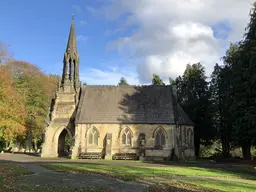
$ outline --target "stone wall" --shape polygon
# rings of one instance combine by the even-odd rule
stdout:
[[[75,138],[76,142],[73,151],[72,157],[75,159],[80,152],[104,152],[104,144],[110,141],[106,141],[106,135],[111,134],[111,152],[110,156],[116,153],[135,153],[139,143],[139,136],[141,133],[145,134],[145,140],[146,156],[161,157],[167,157],[171,154],[171,150],[176,147],[178,151],[180,148],[177,144],[176,139],[177,133],[182,135],[178,137],[181,139],[180,145],[187,145],[186,143],[188,140],[186,133],[188,129],[193,129],[193,127],[189,127],[183,126],[180,131],[176,132],[177,127],[173,125],[141,124],[93,124],[77,124],[76,127],[76,134]],[[162,129],[164,131],[166,138],[166,145],[161,149],[155,149],[156,141],[154,135],[158,129]],[[99,134],[98,141],[98,145],[88,145],[88,134],[92,129],[96,129]],[[122,133],[128,128],[132,135],[131,145],[122,145]],[[186,150],[185,155],[193,156],[193,145],[191,148]],[[179,159],[182,152],[176,152]]]
[[[194,127],[192,126],[187,126],[183,125],[181,126],[177,126],[175,129],[175,135],[174,133],[175,141],[175,153],[178,159],[193,159],[195,158],[194,147]]]
[[[72,117],[75,110],[76,105],[75,104],[75,93],[73,92],[65,92],[61,90],[60,90],[57,95],[56,99],[51,116],[52,117],[49,125],[46,129],[44,141],[42,148],[42,152],[41,156],[44,157],[58,157],[58,144],[59,136],[65,128],[72,138],[74,134],[74,125],[70,122],[70,118]]]

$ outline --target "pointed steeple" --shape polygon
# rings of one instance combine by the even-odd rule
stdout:
[[[74,21],[74,14],[72,17],[72,24],[71,24],[69,36],[66,50],[67,53],[77,53],[76,38],[75,28]]]
[[[74,21],[74,16],[72,16],[72,24],[71,24],[69,36],[67,45],[66,50],[64,55],[63,64],[63,70],[62,81],[61,86],[62,86],[64,90],[71,91],[73,90],[77,92],[78,91],[80,86],[79,75],[79,57],[77,49],[76,40],[75,28]]]

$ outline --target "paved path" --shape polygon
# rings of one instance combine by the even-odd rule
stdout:
[[[25,176],[22,178],[24,182],[23,183],[36,185],[45,184],[52,186],[56,186],[60,184],[67,186],[79,187],[88,186],[92,186],[105,187],[111,189],[111,191],[123,192],[130,191],[134,191],[138,192],[143,191],[147,188],[148,184],[166,182],[166,179],[183,180],[206,180],[233,181],[237,181],[247,183],[256,183],[256,181],[249,180],[243,179],[227,178],[205,177],[195,176],[191,177],[177,176],[165,178],[144,178],[140,183],[130,182],[125,182],[117,179],[104,176],[96,174],[68,173],[61,173],[52,171],[42,167],[37,164],[42,163],[80,163],[84,164],[89,163],[111,165],[123,165],[154,166],[171,166],[169,165],[155,164],[151,163],[147,163],[128,161],[115,161],[93,160],[73,160],[62,158],[54,158],[50,159],[41,157],[23,154],[17,154],[5,153],[0,155],[0,162],[15,162],[23,164],[25,168],[36,174],[34,174]]]
[[[110,160],[99,160],[79,159],[73,160],[66,158],[42,158],[39,156],[32,155],[20,153],[20,154],[5,153],[1,154],[0,152],[0,162],[3,161],[7,161],[21,163],[38,163],[36,164],[43,163],[68,163],[73,164],[71,163],[85,164],[89,164],[94,163],[92,164],[113,165],[135,166],[133,165],[140,166],[152,166],[156,167],[156,166],[160,167],[181,166],[188,166],[188,164],[186,163],[182,164],[182,162],[178,163],[178,164],[174,162],[172,165],[170,162],[166,164],[152,163],[148,162],[132,161],[122,161],[118,160],[114,161]],[[230,166],[228,164],[224,164],[200,163],[201,164],[195,163],[190,163],[190,166],[197,166],[209,168],[213,167],[214,168],[218,168]]]
[[[31,156],[23,154],[14,154],[6,153],[4,154],[0,154],[0,162],[14,162],[22,164],[25,168],[34,173],[34,174],[25,175],[20,178],[21,179],[19,183],[16,184],[20,185],[47,186],[55,187],[61,185],[71,187],[85,187],[87,186],[102,187],[110,189],[111,192],[129,192],[133,191],[140,192],[144,191],[149,186],[141,183],[131,182],[126,182],[113,178],[97,174],[67,173],[62,173],[49,170],[43,167],[38,165],[38,163],[66,162],[87,163],[91,163],[83,161],[79,162],[79,160],[73,161],[66,159],[43,159],[39,157],[35,156]],[[102,160],[98,163],[103,162]]]
[[[88,164],[92,163],[95,164],[114,165],[130,165],[135,166],[133,165],[144,166],[170,166],[168,165],[152,163],[145,163],[137,161],[121,161],[103,160],[99,160],[79,159],[73,160],[66,158],[42,158],[39,156],[32,155],[26,154],[19,154],[5,153],[1,154],[0,152],[0,162],[3,161],[7,161],[21,163],[63,163],[67,162],[73,164],[71,163]]]
[[[21,182],[24,185],[33,185],[37,186],[44,185],[51,186],[53,187],[62,185],[72,187],[83,187],[87,186],[102,187],[110,189],[111,192],[129,192],[134,191],[138,192],[145,191],[148,185],[131,182],[126,182],[116,179],[100,175],[92,174],[69,173],[62,173],[51,171],[40,166],[36,164],[27,163],[23,163],[24,167],[33,172],[34,174],[24,176],[21,178]]]

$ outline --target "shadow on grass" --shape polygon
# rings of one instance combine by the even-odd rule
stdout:
[[[217,192],[217,190],[204,187],[195,185],[193,184],[183,182],[179,182],[173,181],[175,182],[166,183],[156,184],[149,187],[148,191],[151,192],[175,192],[173,191],[182,192],[196,192],[194,191],[201,192]]]
[[[11,154],[23,154],[29,156],[41,157],[40,156],[40,154],[38,153],[31,153],[23,152],[25,153],[21,152],[14,152]]]
[[[249,183],[236,182],[224,181],[219,181],[211,180],[205,181],[199,180],[196,180],[192,181],[184,181],[187,183],[192,184],[199,187],[209,188],[214,189],[219,191],[220,190],[224,192],[228,192],[232,191],[236,192],[245,191],[256,191],[256,188],[255,184]]]
[[[155,165],[159,165],[174,166],[192,168],[196,169],[197,168],[202,168],[207,170],[211,172],[220,173],[225,173],[232,174],[236,175],[241,178],[244,179],[256,180],[256,162],[251,160],[248,164],[248,161],[242,161],[231,163],[223,163],[221,162],[217,163],[211,160],[196,160],[194,161],[183,162],[181,161],[143,161],[143,163],[145,163]]]
[[[232,178],[234,179],[239,178],[243,178],[238,174],[229,173],[224,170],[209,169],[194,167],[158,167],[136,166],[128,166],[112,165],[92,164],[86,163],[88,164],[69,164],[61,163],[45,164],[40,164],[49,169],[61,172],[69,172],[71,171],[85,173],[92,173],[105,175],[114,177],[123,180],[128,181],[146,178],[155,177],[159,177],[174,178],[178,176],[189,177],[212,177],[219,178],[217,177],[224,178]],[[245,179],[255,179],[255,175],[242,174]]]
[[[204,172],[212,173],[207,175],[208,176],[219,174],[225,176],[231,176],[239,178],[244,179],[256,180],[256,169],[251,165],[244,167],[240,167],[236,164],[220,164],[207,161],[176,162],[177,161],[167,162],[160,162],[148,161],[144,162],[132,161],[121,161],[89,160],[71,160],[64,158],[47,159],[43,159],[39,157],[36,157],[23,163],[49,164],[54,164],[77,165],[75,164],[83,165],[87,164],[91,166],[95,166],[94,171],[96,171],[99,169],[99,165],[105,166],[104,169],[107,170],[113,167],[117,167],[110,170],[115,174],[124,174],[128,177],[138,177],[138,175],[149,177],[155,174],[161,175],[164,172],[167,176],[174,175],[182,175],[183,170],[175,173],[175,169],[178,170],[184,168],[185,174],[190,175],[189,170],[195,174],[190,176],[206,176]],[[12,160],[0,160],[0,162],[13,162],[20,163],[27,154],[23,154],[23,156],[20,155],[16,157],[13,155]],[[76,166],[71,166],[70,168],[71,170]],[[168,170],[163,170],[166,168]]]

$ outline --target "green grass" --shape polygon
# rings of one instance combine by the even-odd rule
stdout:
[[[61,172],[69,172],[69,171],[90,173],[94,173],[106,175],[116,177],[126,181],[134,180],[143,178],[148,177],[161,177],[184,176],[191,176],[212,177],[238,178],[240,178],[256,180],[256,171],[248,168],[227,168],[222,170],[220,169],[209,168],[189,167],[170,166],[166,167],[148,166],[132,166],[110,165],[88,164],[73,164],[57,163],[55,164],[41,164],[46,168]]]
[[[176,191],[181,192],[215,192],[216,190],[204,187],[197,185],[179,181],[172,180],[171,182],[161,183],[155,184],[150,186],[148,190],[148,192],[172,192]]]
[[[33,173],[29,171],[22,166],[22,165],[14,163],[0,163],[0,192],[22,192],[26,191],[27,192],[53,192],[51,191],[58,192],[74,192],[72,191],[81,192],[101,192],[106,191],[105,189],[97,187],[81,187],[77,188],[62,186],[63,187],[45,186],[37,186],[33,184],[29,183],[29,184],[20,182],[20,177],[24,175],[32,174]]]
[[[255,192],[256,190],[256,186],[255,184],[236,182],[224,181],[220,181],[210,180],[212,181],[189,180],[183,181],[171,180],[171,181],[164,183],[157,184],[150,186],[149,191],[150,192],[165,192],[169,191],[190,192],[239,192]]]
[[[22,165],[13,163],[0,163],[0,192],[11,191],[15,189],[13,186],[13,182],[14,184],[18,178],[23,175],[31,174],[31,172],[24,168]]]
[[[194,180],[192,181],[185,181],[185,183],[187,183],[195,185],[199,187],[209,188],[210,189],[214,189],[221,192],[256,192],[256,184],[250,183],[246,183],[230,181],[220,181],[212,180],[206,181],[198,180]]]
[[[247,167],[237,167],[218,169],[211,168],[189,167],[170,166],[166,167],[148,166],[139,166],[135,165],[133,166],[111,165],[89,164],[71,164],[59,163],[57,164],[41,164],[45,167],[56,171],[63,172],[71,172],[94,173],[106,175],[122,179],[128,181],[136,180],[141,181],[148,181],[151,183],[162,183],[160,184],[152,184],[149,189],[149,192],[166,192],[170,191],[191,192],[214,192],[218,191],[225,192],[256,192],[256,181],[251,180],[235,181],[218,180],[218,178],[228,178],[237,179],[241,178],[246,179],[256,179],[256,171]],[[206,177],[212,177],[217,180],[209,180],[205,181],[201,180],[192,180],[188,177],[192,177],[197,176],[203,179]],[[175,180],[175,176],[183,176],[188,178],[181,181]],[[158,181],[156,180],[161,179]]]
[[[94,164],[72,164],[70,163],[66,164],[60,163],[58,164],[41,164],[45,167],[58,171],[64,172],[75,171],[75,172],[96,173],[120,178],[124,180],[133,180],[150,181],[150,177],[156,184],[152,184],[149,188],[148,192],[166,192],[170,191],[191,192],[218,192],[216,191],[225,192],[256,192],[256,181],[248,180],[239,181],[207,180],[191,180],[191,177],[181,181],[169,178],[173,176],[201,176],[202,178],[207,177],[214,177],[217,179],[220,177],[256,179],[255,170],[247,168],[226,168],[222,170],[210,168],[189,167],[167,166],[169,167],[139,166],[104,165]],[[69,192],[73,191],[82,192],[102,192],[108,190],[94,186],[88,187],[81,187],[77,188],[64,186],[58,187],[44,185],[38,186],[31,183],[21,183],[20,177],[31,173],[22,166],[23,165],[12,163],[0,163],[0,192],[24,192],[22,191],[30,192],[49,192],[53,191],[58,192]],[[163,183],[156,181],[159,177]]]
[[[49,187],[41,186],[39,187],[30,185],[28,186],[23,186],[15,189],[14,191],[17,192],[50,192],[83,192],[105,192],[106,190],[102,189],[104,188],[92,187]]]

